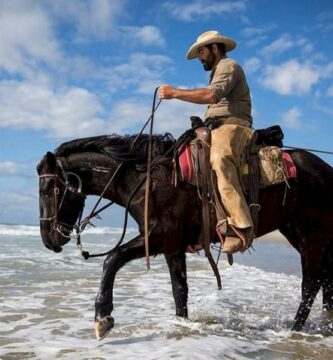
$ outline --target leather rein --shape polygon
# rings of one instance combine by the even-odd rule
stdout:
[[[62,171],[65,181],[60,178],[57,174],[48,173],[40,175],[39,178],[55,178],[55,183],[53,191],[54,197],[54,215],[50,217],[40,217],[40,221],[48,221],[53,223],[53,229],[59,233],[64,237],[69,239],[73,238],[77,240],[77,245],[82,255],[86,260],[91,257],[98,257],[107,255],[116,248],[120,246],[126,234],[129,206],[134,196],[146,181],[146,190],[144,210],[145,236],[145,248],[147,268],[150,269],[148,235],[149,231],[148,226],[148,211],[151,169],[154,162],[152,159],[152,139],[154,115],[161,102],[161,99],[155,106],[158,88],[155,89],[151,114],[138,135],[136,136],[131,145],[131,151],[139,138],[150,121],[151,122],[149,136],[148,152],[147,171],[146,176],[136,185],[128,200],[125,209],[125,213],[123,231],[120,239],[113,249],[103,253],[93,254],[83,250],[80,238],[82,233],[88,224],[94,226],[91,222],[92,218],[99,217],[99,213],[103,211],[114,203],[111,201],[100,209],[96,210],[106,191],[123,165],[123,161],[119,164],[104,188],[90,213],[85,219],[81,221],[83,210],[80,212],[77,224],[71,225],[65,223],[58,220],[58,215],[64,200],[67,191],[71,191],[74,194],[86,198],[86,196],[82,191],[82,180],[78,175],[72,172],[66,172],[61,163],[60,159],[56,159]],[[78,190],[71,186],[68,181],[68,175],[73,175],[78,179],[79,183]],[[58,181],[65,186],[65,190],[61,200],[59,202],[59,190]],[[71,235],[72,229],[76,229],[76,235]],[[67,229],[69,235],[64,233]]]
[[[61,234],[64,238],[76,238],[78,247],[82,255],[86,260],[91,257],[98,257],[107,255],[120,246],[125,237],[127,225],[129,206],[134,196],[145,182],[144,224],[144,237],[145,253],[147,269],[150,270],[149,247],[149,196],[151,184],[151,170],[154,165],[154,161],[152,158],[152,144],[154,115],[161,102],[161,99],[155,106],[158,88],[155,88],[151,114],[141,130],[134,140],[131,146],[132,151],[136,142],[150,121],[149,138],[147,160],[147,169],[146,176],[139,182],[130,195],[126,204],[123,231],[120,239],[116,245],[110,250],[106,252],[97,254],[91,254],[83,249],[80,238],[83,231],[88,224],[94,226],[90,221],[92,218],[100,216],[98,214],[113,204],[113,200],[98,210],[96,210],[106,191],[123,165],[123,161],[119,164],[104,188],[99,197],[90,214],[82,222],[83,207],[80,212],[77,224],[71,225],[58,221],[58,215],[67,192],[70,191],[75,195],[86,198],[86,196],[82,191],[82,180],[78,175],[72,172],[66,172],[63,167],[60,159],[56,159],[63,173],[64,181],[56,174],[48,173],[40,175],[39,179],[50,177],[55,179],[55,183],[53,191],[54,195],[54,215],[50,217],[40,217],[40,221],[48,221],[53,222],[53,229]],[[217,266],[214,261],[209,250],[209,242],[210,238],[209,231],[209,221],[206,221],[204,225],[205,231],[205,253],[211,265],[217,280],[218,285],[218,289],[221,289],[221,281]],[[79,185],[77,189],[71,186],[68,181],[69,174],[77,178]],[[66,187],[59,205],[59,192],[58,181]],[[163,155],[167,155],[176,149],[184,139],[180,139]],[[205,212],[204,210],[206,220],[208,215],[207,210],[207,202],[203,200]],[[76,236],[70,234],[74,227],[76,230]],[[63,233],[66,229],[69,233],[69,235]],[[205,169],[203,164],[201,168]],[[188,135],[187,132],[183,135]]]

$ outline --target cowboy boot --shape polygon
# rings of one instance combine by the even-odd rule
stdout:
[[[223,252],[226,253],[231,254],[235,253],[239,251],[243,251],[247,249],[249,242],[247,236],[247,234],[243,231],[231,225],[228,228],[223,245]]]

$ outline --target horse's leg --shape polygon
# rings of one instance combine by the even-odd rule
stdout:
[[[300,253],[302,261],[302,295],[301,302],[297,311],[292,329],[299,332],[303,327],[309,314],[315,298],[322,284],[322,272],[321,268],[322,250],[314,245],[321,244],[321,239],[313,235],[311,238],[308,231],[308,237],[305,239],[295,226],[288,226],[290,225],[280,228],[281,232]],[[305,241],[307,242],[307,246],[300,246]]]
[[[295,319],[292,330],[296,331],[300,331],[303,327],[310,312],[312,305],[319,290],[322,284],[320,276],[314,276],[311,274],[307,274],[303,272],[302,287],[302,299],[300,305],[296,314]]]
[[[323,296],[323,308],[328,311],[332,311],[333,313],[333,242],[331,242],[327,248],[325,252],[325,256],[323,264],[324,269],[323,274],[323,282],[322,286]]]
[[[95,330],[97,339],[99,340],[106,336],[112,328],[114,324],[114,320],[110,315],[113,309],[113,289],[115,277],[118,270],[125,264],[131,260],[143,257],[145,253],[144,246],[143,235],[140,235],[111,252],[104,261],[103,270],[100,287],[95,302]]]
[[[186,258],[185,253],[181,252],[173,254],[164,254],[168,265],[171,278],[173,295],[176,307],[176,316],[187,317],[188,315],[187,303],[188,295],[188,291],[186,269]]]
[[[333,280],[332,276],[331,278],[328,277],[323,280],[322,291],[323,289],[323,307],[325,310],[333,312]]]

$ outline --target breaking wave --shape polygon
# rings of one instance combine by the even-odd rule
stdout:
[[[0,224],[0,235],[7,236],[40,236],[40,230],[39,226],[35,225],[14,225]],[[85,230],[84,234],[94,234],[98,235],[109,234],[121,234],[124,228],[116,227],[90,227]],[[138,231],[134,228],[128,228],[126,233],[134,233]]]

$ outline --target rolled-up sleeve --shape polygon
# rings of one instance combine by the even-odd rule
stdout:
[[[216,98],[216,102],[218,102],[225,97],[232,91],[235,86],[238,77],[237,72],[237,68],[238,70],[237,64],[231,64],[221,69],[217,68],[215,72],[211,82],[207,87],[214,92]]]
[[[215,71],[211,73],[211,80],[207,88],[214,93],[215,97],[214,102],[208,105],[205,115],[205,119],[212,117],[230,117],[243,119],[252,124],[251,107],[251,100],[250,93],[244,72],[240,65],[234,60],[224,56],[219,62],[216,67]]]

